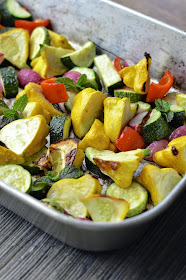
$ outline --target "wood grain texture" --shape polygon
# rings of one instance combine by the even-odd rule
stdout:
[[[186,22],[185,18],[186,10],[186,0],[177,0],[179,1],[173,0],[123,0],[113,0],[113,2],[116,2],[130,8],[159,20],[174,26],[178,28],[186,31]]]

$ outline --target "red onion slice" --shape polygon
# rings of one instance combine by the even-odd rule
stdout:
[[[173,131],[169,138],[169,141],[171,141],[176,138],[183,136],[186,136],[186,125],[184,125],[177,128],[177,129]]]
[[[63,77],[67,77],[73,80],[75,85],[81,75],[82,74],[76,71],[68,71],[70,72],[66,72],[63,76]]]
[[[155,141],[148,146],[147,148],[151,149],[150,150],[150,156],[145,157],[146,160],[153,161],[153,155],[157,152],[161,150],[165,149],[169,142],[168,141],[163,139],[164,140]]]

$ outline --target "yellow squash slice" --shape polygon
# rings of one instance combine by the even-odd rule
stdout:
[[[88,210],[89,213],[91,217],[94,222],[119,222],[123,220],[126,216],[129,209],[129,205],[128,202],[122,199],[115,198],[103,196],[101,195],[93,195],[83,201],[84,204]]]
[[[96,194],[101,192],[101,186],[98,180],[92,177],[92,176],[88,174],[76,179],[63,179],[57,182],[52,186],[47,194],[47,198],[54,199],[71,215],[75,217],[84,218],[88,215],[87,209],[81,201],[85,199],[93,194]]]
[[[85,135],[88,131],[96,118],[101,118],[103,114],[103,102],[105,98],[105,96],[102,92],[98,91],[93,90],[95,89],[90,88],[86,88],[77,94],[74,101],[71,113],[72,122],[74,131],[77,137],[81,138],[85,136]]]
[[[130,120],[134,117],[135,113],[135,109],[131,108],[130,103],[130,99],[128,98],[121,98],[123,99],[116,97],[109,97],[104,100],[104,129],[106,134],[110,139],[113,143],[114,142],[119,138],[121,132]]]
[[[140,175],[136,180],[142,185],[150,192],[153,203],[157,204],[161,202],[170,192],[178,183],[182,178],[175,169],[171,168],[163,168],[161,169],[155,166],[151,165],[148,165],[144,166]]]
[[[14,65],[15,66],[20,69],[24,68],[28,68],[27,61],[29,53],[29,36],[28,32],[21,28],[16,28],[7,32],[0,34],[0,53],[4,53],[4,58]]]
[[[63,115],[60,111],[56,110],[50,102],[44,97],[43,92],[40,85],[34,83],[30,83],[26,85],[25,90],[22,91],[17,94],[16,99],[17,99],[26,93],[28,97],[28,102],[35,102],[39,103],[42,107],[46,115],[47,113],[49,119],[55,115]],[[47,120],[48,122],[48,119]]]
[[[92,125],[90,129],[80,143],[79,143],[78,147],[84,151],[88,147],[92,147],[99,150],[104,150],[108,148],[110,144],[110,140],[108,136],[105,134],[104,127],[103,123],[100,120],[96,119]]]
[[[24,119],[20,119],[12,122],[5,126],[0,130],[0,141],[5,144],[8,148],[14,152],[19,155],[23,155],[28,156],[33,154],[37,152],[46,144],[46,139],[44,138],[48,135],[49,131],[49,127],[46,122],[46,120],[42,115],[38,115],[36,116]]]

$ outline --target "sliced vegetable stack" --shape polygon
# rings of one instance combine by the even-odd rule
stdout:
[[[118,222],[137,215],[163,201],[180,180],[186,171],[186,127],[185,123],[186,109],[186,95],[171,91],[174,79],[170,71],[165,72],[158,83],[150,82],[151,55],[145,52],[141,60],[135,64],[132,60],[115,57],[114,63],[107,54],[96,55],[96,48],[94,42],[88,40],[83,46],[74,49],[66,37],[49,29],[50,25],[50,19],[32,19],[30,13],[22,7],[14,0],[5,0],[0,6],[1,23],[0,38],[0,179],[21,191],[25,192],[38,199],[47,206],[60,212],[73,217],[98,222]]]

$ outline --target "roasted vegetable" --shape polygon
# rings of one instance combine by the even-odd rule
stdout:
[[[93,90],[95,89],[89,88],[87,88],[77,94],[74,101],[71,113],[72,122],[74,131],[77,136],[77,137],[82,138],[88,131],[96,118],[101,118],[103,114],[103,102],[105,98],[105,96],[102,92],[98,91]]]
[[[175,169],[171,168],[163,168],[161,169],[155,166],[151,165],[147,165],[143,167],[141,174],[138,178],[137,176],[137,181],[146,188],[150,192],[153,203],[157,204],[164,200],[165,198],[181,179],[181,177]]]
[[[106,191],[106,195],[113,197],[122,199],[126,200],[129,204],[129,210],[127,214],[127,217],[131,217],[137,215],[141,213],[145,210],[147,203],[148,198],[148,194],[147,190],[138,183],[134,181],[133,181],[129,187],[125,189],[119,187],[117,184],[113,183],[108,187]]]
[[[68,54],[74,52],[70,49],[66,49],[58,47],[49,46],[44,44],[41,50],[41,56],[37,58],[35,58],[31,63],[32,68],[33,66],[33,71],[35,71],[39,73],[43,79],[46,79],[55,76],[61,75],[65,73],[68,69],[61,61],[60,58],[63,55]]]
[[[24,29],[18,28],[16,28],[2,34],[0,34],[0,52],[4,54],[4,58],[7,60],[15,66],[20,69],[24,68],[28,68],[27,61],[29,53],[29,35]]]
[[[30,84],[26,85],[25,90],[18,93],[16,97],[17,100],[18,98],[26,93],[28,97],[28,102],[37,102],[42,106],[45,113],[48,114],[49,119],[55,115],[63,115],[60,111],[56,110],[48,100],[44,97],[43,92],[40,85],[33,83],[28,83]]]
[[[63,179],[57,182],[52,186],[47,194],[47,198],[54,199],[71,215],[75,217],[84,218],[88,215],[87,209],[86,208],[82,202],[82,200],[87,198],[91,195],[93,194],[100,193],[102,188],[98,180],[92,177],[91,175],[87,174],[78,179]]]
[[[87,209],[93,221],[98,222],[117,222],[121,221],[125,218],[127,213],[129,209],[129,205],[127,201],[122,199],[114,198],[101,195],[91,195],[91,196],[83,200],[83,202]]]
[[[105,134],[104,127],[103,123],[100,120],[96,119],[92,125],[90,129],[80,143],[79,142],[78,148],[82,149],[84,152],[87,147],[92,147],[98,150],[103,150],[108,149],[109,145],[110,145],[110,141],[109,137]]]
[[[72,165],[79,167],[80,167],[84,158],[84,152],[79,149],[78,151],[78,145],[76,140],[71,138],[67,138],[60,141],[54,144],[51,144],[48,149],[46,155],[43,155],[36,164],[37,166],[46,172],[51,169],[57,174],[62,170],[65,166]]]
[[[142,125],[143,136],[146,143],[149,144],[155,141],[156,141],[167,138],[168,137],[170,133],[170,129],[168,124],[166,120],[163,117],[160,111],[158,111],[155,109],[153,109],[150,115],[150,117],[147,121],[143,127]]]
[[[68,137],[69,136],[69,132],[71,124],[71,120],[70,116],[64,115],[65,116],[61,116],[57,115],[59,116],[53,116],[51,121],[50,124],[50,144],[52,144],[58,142],[63,139]]]
[[[14,152],[13,151],[2,146],[0,146],[0,165],[11,164],[20,164],[24,163],[25,160],[24,159],[21,155],[18,155]]]
[[[182,136],[171,141],[166,148],[161,151],[156,152],[153,157],[153,159],[154,161],[162,166],[167,167],[171,167],[177,170],[179,174],[184,174],[186,171],[186,153],[185,155],[186,147],[186,136]]]
[[[148,89],[149,81],[149,73],[151,65],[151,58],[149,54],[145,53],[145,58],[142,59],[139,63],[134,66],[126,67],[122,69],[119,73],[123,79],[124,84],[129,87],[135,89],[133,90],[137,93],[146,94]]]
[[[104,150],[106,151],[99,151],[99,154],[94,158],[93,159],[97,166],[100,168],[101,172],[113,179],[115,183],[119,185],[120,187],[125,188],[129,187],[132,181],[133,173],[138,168],[139,164],[139,163],[143,157],[143,150],[137,149],[137,150],[125,152],[115,153],[110,151]]]
[[[110,139],[114,143],[118,138],[121,132],[130,120],[134,117],[135,113],[134,109],[130,107],[130,101],[127,97],[122,99],[115,97],[107,97],[104,101],[104,129],[106,134]]]
[[[22,155],[29,156],[39,151],[46,143],[47,142],[45,138],[48,135],[49,131],[49,126],[47,125],[46,120],[42,115],[38,115],[36,116],[24,119],[17,120],[8,124],[0,130],[0,141],[5,144],[8,148],[14,152],[19,155]]]
[[[119,88],[123,86],[123,84],[122,80],[120,76],[114,67],[111,60],[106,53],[101,55],[97,56],[94,59],[94,63],[97,68],[99,75],[103,82],[105,89],[112,94],[115,88]]]

